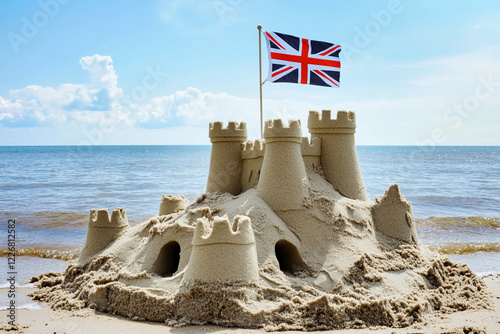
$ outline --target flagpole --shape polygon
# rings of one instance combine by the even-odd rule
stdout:
[[[258,25],[257,27],[259,35],[259,78],[260,98],[260,128],[261,140],[263,137],[263,112],[262,93],[262,84],[263,86],[262,79],[262,71],[261,42],[261,29],[262,29],[261,25]]]

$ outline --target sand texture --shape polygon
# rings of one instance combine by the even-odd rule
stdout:
[[[92,210],[86,244],[79,259],[68,267],[65,273],[42,275],[34,280],[40,288],[32,294],[33,299],[48,302],[52,308],[71,311],[90,308],[138,320],[162,322],[170,326],[214,325],[268,330],[314,330],[360,328],[383,326],[398,328],[425,322],[429,317],[467,310],[490,310],[493,305],[482,281],[465,265],[457,264],[419,244],[411,207],[395,183],[376,201],[368,200],[359,168],[354,141],[355,115],[351,112],[339,112],[333,121],[329,111],[310,113],[309,131],[319,137],[303,138],[300,121],[269,120],[264,130],[264,142],[245,143],[247,126],[231,121],[226,129],[219,121],[210,125],[210,139],[213,144],[207,192],[190,205],[182,196],[164,196],[158,215],[137,226],[129,227],[124,209],[114,210],[110,220],[107,210]]]
[[[263,329],[246,329],[230,328],[211,325],[202,325],[175,327],[167,326],[163,323],[143,321],[136,321],[107,313],[101,313],[88,308],[72,311],[50,309],[46,303],[40,303],[41,309],[19,309],[17,325],[13,328],[7,324],[6,310],[0,310],[0,332],[32,334],[48,333],[95,334],[120,333],[148,333],[152,334],[161,333],[193,334],[204,333],[262,333]],[[367,332],[377,334],[406,334],[410,333],[421,334],[473,334],[500,333],[500,275],[490,275],[482,279],[486,287],[487,292],[492,296],[491,300],[493,305],[492,309],[468,310],[444,314],[440,313],[430,316],[423,322],[419,322],[408,327],[400,328],[385,327],[381,326],[357,329],[342,329],[328,332],[334,332],[338,334],[363,334]],[[19,288],[19,295],[25,295],[33,292],[35,288]],[[6,289],[0,289],[0,293],[6,295]],[[325,333],[325,331],[312,331],[312,333]]]
[[[77,310],[88,307],[138,320],[157,321],[173,326],[204,324],[273,330],[310,330],[371,327],[376,326],[402,327],[425,321],[427,316],[466,310],[490,309],[491,303],[483,283],[467,266],[450,262],[447,258],[426,249],[417,243],[390,238],[375,230],[371,219],[372,208],[378,204],[345,199],[336,194],[334,189],[324,190],[329,185],[318,175],[309,171],[311,188],[319,184],[311,194],[302,214],[315,223],[315,229],[304,226],[293,231],[260,199],[256,190],[252,189],[237,197],[227,194],[206,194],[181,213],[155,217],[140,225],[131,228],[89,263],[73,263],[64,273],[40,276],[37,280],[41,288],[33,293],[34,299],[49,302],[53,309]],[[224,257],[189,262],[195,247],[211,247],[211,245],[191,245],[196,227],[207,229],[208,238],[224,235],[211,233],[214,225],[223,225],[228,229],[220,228],[236,243],[213,243]],[[180,243],[179,269],[170,274],[154,265],[159,257],[167,262],[172,258],[160,252],[170,242]],[[205,281],[184,278],[191,262],[198,265],[190,271],[209,271],[236,272],[236,278],[229,275],[219,282],[211,277]],[[254,239],[236,234],[228,222],[235,216],[240,223],[244,214],[245,221],[251,221]],[[257,274],[240,275],[237,268],[253,266]]]

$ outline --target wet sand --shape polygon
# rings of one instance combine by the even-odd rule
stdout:
[[[213,326],[189,326],[178,328],[169,327],[161,323],[134,321],[121,317],[85,309],[75,312],[56,310],[51,310],[47,304],[41,303],[36,303],[41,309],[18,309],[16,315],[17,328],[9,330],[7,314],[6,310],[0,310],[0,332],[15,333],[126,333],[175,333],[179,334],[186,333],[259,333],[263,331],[246,329],[228,328]],[[397,328],[377,327],[368,329],[370,333],[384,334],[395,333],[500,333],[500,274],[483,277],[483,279],[491,296],[494,309],[490,310],[457,312],[447,315],[431,316],[423,323],[404,328]],[[367,328],[361,329],[337,330],[315,333],[367,333]],[[28,300],[27,294],[36,288],[18,288],[17,293],[24,302]],[[8,289],[0,289],[2,297],[6,296]],[[287,333],[302,333],[291,331]]]

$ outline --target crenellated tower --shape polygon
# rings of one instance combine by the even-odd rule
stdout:
[[[233,282],[256,282],[259,278],[259,272],[255,239],[250,220],[247,216],[236,216],[231,224],[227,216],[222,217],[215,217],[212,223],[205,218],[201,218],[197,221],[192,241],[193,248],[191,252],[189,263],[183,278],[183,284],[187,285],[198,282],[220,283]]]
[[[299,121],[290,121],[288,126],[283,125],[281,118],[267,121],[265,126],[264,135],[266,146],[260,178],[257,189],[261,198],[279,215],[282,211],[295,210],[302,207],[304,200],[308,195],[309,184],[303,159],[301,153],[302,133]]]
[[[360,170],[354,136],[356,127],[355,112],[338,111],[336,119],[331,119],[331,110],[323,110],[321,114],[315,111],[310,111],[308,121],[308,127],[312,137],[317,137],[321,139],[321,162],[326,179],[344,196],[353,199],[368,201],[368,198]]]
[[[243,164],[241,178],[242,192],[254,187],[257,186],[260,176],[263,160],[265,149],[265,143],[260,139],[252,141],[248,141],[243,144],[242,154],[241,156]]]
[[[212,145],[209,174],[208,177],[206,192],[214,192],[229,193],[236,195],[241,194],[241,182],[242,162],[241,158],[242,144],[247,138],[247,132],[246,123],[229,122],[227,128],[224,128],[222,122],[212,122],[209,128],[209,135]]]
[[[93,256],[105,249],[108,245],[114,241],[124,232],[129,228],[129,225],[125,210],[124,208],[118,208],[113,210],[110,220],[109,214],[107,209],[92,209],[90,212],[89,222],[87,236],[85,245],[79,257],[79,261],[85,261],[88,257]]]
[[[321,139],[317,137],[313,137],[309,142],[309,137],[302,137],[301,152],[304,162],[306,168],[315,168],[320,165],[321,157]]]
[[[160,216],[167,215],[180,212],[185,210],[190,203],[183,195],[163,195],[160,206],[159,213]]]

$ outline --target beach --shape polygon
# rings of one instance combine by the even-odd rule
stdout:
[[[169,327],[161,323],[134,321],[118,316],[102,313],[87,309],[74,313],[66,311],[52,310],[44,303],[37,303],[35,309],[18,309],[18,326],[14,332],[25,333],[73,333],[77,334],[92,333],[101,334],[114,332],[129,333],[177,333],[181,334],[202,333],[259,333],[264,331],[247,329],[229,328],[214,326],[189,326],[177,328]],[[490,275],[482,278],[492,297],[493,308],[490,310],[457,312],[437,318],[429,317],[424,323],[402,328],[387,328],[383,327],[311,332],[312,333],[324,333],[329,332],[342,334],[346,333],[359,334],[368,332],[384,334],[401,333],[433,333],[500,333],[500,275]],[[0,329],[4,332],[9,332],[9,327],[5,322],[7,310],[1,310],[0,315]],[[35,288],[20,288],[18,293],[23,295],[22,299],[28,299],[25,295]],[[1,295],[5,295],[5,288],[0,290]],[[295,331],[291,331],[287,333],[302,333]]]
[[[260,333],[264,332],[315,333],[496,333],[500,334],[500,118],[499,24],[500,4],[475,2],[387,1],[286,3],[225,0],[203,1],[160,0],[119,6],[114,2],[82,2],[58,0],[1,3],[3,79],[0,86],[0,333]]]
[[[3,220],[16,219],[17,249],[17,280],[18,296],[27,294],[33,287],[24,283],[32,277],[48,271],[63,272],[71,260],[76,259],[84,245],[90,209],[125,207],[132,227],[157,214],[162,194],[184,194],[190,202],[195,202],[204,191],[207,175],[210,147],[162,147],[148,146],[144,147],[93,147],[84,149],[73,147],[7,148],[6,160],[16,161],[19,167],[7,169],[8,177],[1,186],[4,191],[0,199],[6,210],[1,212]],[[439,318],[425,318],[424,322],[400,329],[376,328],[370,329],[382,333],[419,333],[452,332],[467,326],[480,329],[486,326],[487,332],[494,332],[498,326],[498,299],[500,246],[498,242],[500,228],[498,208],[499,194],[494,184],[498,182],[497,165],[498,147],[442,147],[433,149],[414,147],[358,147],[359,159],[369,198],[381,197],[390,184],[398,183],[403,194],[412,203],[418,237],[421,244],[448,256],[454,262],[467,264],[478,277],[483,277],[494,297],[495,311],[461,311]],[[172,328],[160,323],[139,322],[86,309],[73,312],[49,310],[48,304],[33,302],[23,297],[19,304],[18,322],[26,332],[43,332],[44,325],[49,331],[74,332],[92,326],[91,332],[106,329],[108,324],[116,328],[123,326],[125,332],[143,331],[139,326],[147,326],[148,331],[168,329],[172,332],[252,332],[248,330],[233,330],[217,327],[192,327]],[[340,331],[362,333],[365,329]],[[2,306],[8,302],[2,291]],[[3,283],[7,272],[1,272]],[[90,178],[88,168],[95,171]],[[70,323],[73,327],[65,330]]]

